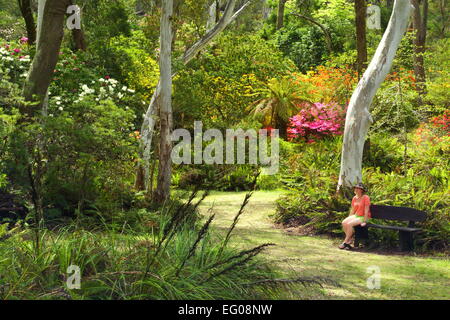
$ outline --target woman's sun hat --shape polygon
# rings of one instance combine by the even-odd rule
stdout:
[[[357,183],[354,187],[354,188],[358,188],[363,190],[363,191],[367,192],[367,188],[361,183]]]

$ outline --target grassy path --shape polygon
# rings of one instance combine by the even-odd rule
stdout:
[[[263,243],[271,242],[277,244],[265,252],[266,256],[275,263],[286,276],[316,276],[330,278],[340,283],[341,288],[326,285],[322,287],[301,289],[291,292],[289,298],[296,299],[450,299],[450,263],[449,259],[394,254],[386,255],[382,254],[353,251],[343,251],[336,248],[340,240],[317,237],[290,235],[274,227],[269,217],[274,211],[274,202],[281,193],[272,191],[268,192],[261,191],[255,193],[251,199],[234,232],[234,244],[248,248]],[[213,211],[217,214],[213,225],[216,229],[225,230],[229,227],[243,200],[245,193],[241,192],[216,192],[207,197],[201,207],[202,213],[207,214],[207,210],[213,206]],[[367,288],[367,279],[370,275],[366,269],[371,266],[378,266],[381,271],[381,288],[373,290]]]

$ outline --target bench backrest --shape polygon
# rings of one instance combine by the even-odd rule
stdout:
[[[416,209],[405,207],[386,206],[378,205],[371,205],[370,210],[372,218],[388,220],[408,221],[421,222],[425,220],[427,214],[424,212]]]

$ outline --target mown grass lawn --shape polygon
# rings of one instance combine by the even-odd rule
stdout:
[[[293,289],[287,292],[285,298],[296,299],[450,299],[450,260],[446,257],[430,257],[411,254],[406,255],[393,253],[385,254],[374,252],[350,251],[342,251],[337,248],[340,239],[331,239],[326,237],[289,235],[282,230],[275,228],[270,218],[275,209],[275,201],[280,195],[281,191],[257,191],[252,197],[234,232],[235,236],[233,240],[236,246],[249,247],[269,242],[277,245],[268,249],[264,254],[273,264],[277,266],[284,277],[292,277],[296,276],[328,278],[340,284],[340,287],[325,284],[322,289],[318,286]],[[204,200],[200,208],[202,213],[206,215],[211,207],[216,216],[213,226],[219,230],[225,230],[229,227],[243,200],[245,192],[214,192]],[[370,275],[366,269],[372,266],[380,267],[381,275],[381,288],[371,290],[367,288],[367,279]]]

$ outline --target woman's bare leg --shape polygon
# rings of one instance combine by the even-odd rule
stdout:
[[[349,216],[343,220],[342,223],[342,227],[344,232],[346,236],[345,239],[347,239],[347,234],[352,231],[350,231],[349,228],[351,229],[353,227],[348,227],[348,223],[352,221],[353,221],[354,217],[350,216]],[[343,248],[342,244],[340,247],[341,248]],[[344,243],[346,243],[346,240],[344,240]]]
[[[346,232],[346,237],[344,241],[346,243],[350,243],[354,233],[354,227],[359,225],[363,222],[357,218],[351,218],[353,219],[349,221],[346,223],[346,227],[345,234]]]

